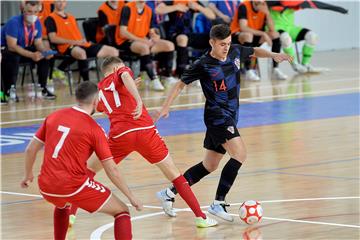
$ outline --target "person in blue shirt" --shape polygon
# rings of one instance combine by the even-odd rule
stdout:
[[[16,85],[16,82],[19,69],[19,63],[24,62],[32,61],[37,64],[38,80],[39,84],[41,85],[43,97],[47,99],[55,99],[56,96],[46,88],[49,69],[49,60],[52,56],[44,57],[43,53],[51,49],[47,49],[44,45],[42,39],[42,27],[37,15],[39,11],[39,1],[25,1],[23,13],[20,15],[12,17],[1,29],[1,40],[2,56],[3,58],[1,64],[2,69],[1,71],[3,83],[3,92],[8,96],[11,85]]]
[[[196,49],[203,49],[208,48],[208,34],[194,33],[192,27],[194,14],[197,12],[204,14],[208,19],[213,20],[215,19],[215,15],[212,10],[202,4],[197,0],[176,0],[168,1],[163,0],[155,9],[156,14],[162,15],[167,14],[169,18],[169,21],[167,31],[167,37],[170,41],[174,42],[176,49],[177,53],[176,62],[176,72],[180,77],[186,67],[189,63],[188,46],[192,47]]]
[[[185,86],[196,80],[200,80],[202,90],[206,99],[204,110],[204,121],[207,129],[204,141],[204,147],[207,151],[203,161],[192,167],[185,172],[184,176],[190,185],[195,184],[211,172],[217,169],[220,161],[227,151],[230,156],[230,158],[222,170],[216,194],[215,201],[211,205],[208,212],[221,218],[228,221],[233,221],[233,217],[227,213],[225,198],[235,180],[239,170],[246,158],[246,150],[245,145],[238,131],[237,127],[239,108],[240,80],[240,63],[248,59],[253,56],[267,58],[271,58],[277,62],[288,61],[292,61],[292,58],[286,54],[270,52],[264,49],[256,47],[246,47],[235,44],[231,44],[231,31],[229,26],[225,24],[219,24],[212,27],[210,33],[210,40],[211,50],[207,52],[192,64],[189,69],[185,70],[179,82],[172,88],[160,111],[155,117],[155,120],[169,115],[169,109],[171,104]],[[173,186],[157,192],[157,195],[166,214],[172,217],[176,216],[172,206],[176,192]]]
[[[230,0],[216,1],[212,0],[210,1],[209,2],[209,8],[216,14],[217,18],[215,21],[219,23],[230,24],[234,15],[239,4],[239,0]]]

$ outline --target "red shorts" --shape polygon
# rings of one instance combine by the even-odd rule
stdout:
[[[86,183],[84,183],[83,187],[80,191],[75,194],[69,194],[72,196],[66,195],[62,196],[60,195],[54,196],[50,196],[44,193],[41,193],[45,200],[53,204],[59,208],[64,208],[69,205],[73,204],[91,213],[99,211],[107,202],[110,198],[112,193],[109,189],[100,183],[92,179],[88,179]]]
[[[109,143],[110,149],[114,158],[114,160],[117,164],[133,151],[135,151],[142,155],[149,163],[154,164],[159,163],[167,157],[169,153],[168,149],[165,143],[159,134],[155,126],[154,128],[149,129],[139,130],[127,133],[117,138],[110,138]]]

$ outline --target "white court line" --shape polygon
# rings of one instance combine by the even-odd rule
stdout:
[[[264,219],[278,221],[292,222],[303,223],[314,224],[321,225],[338,226],[343,227],[356,228],[360,228],[360,226],[358,225],[339,224],[335,223],[320,222],[316,221],[298,220],[291,219],[279,218],[265,217],[261,217]],[[234,214],[228,214],[234,216],[238,216],[240,215]]]
[[[360,89],[360,88],[356,87],[352,88],[347,88],[328,90],[316,91],[303,93],[285,94],[275,95],[271,95],[267,96],[250,98],[241,99],[238,101],[243,102],[247,102],[256,100],[271,99],[274,97],[287,97],[304,96],[316,94],[331,93],[351,91],[355,90],[359,91]],[[38,118],[36,119],[30,119],[14,121],[5,122],[1,122],[0,125],[7,125],[21,123],[36,122],[44,120],[46,118]],[[171,109],[175,109],[179,108],[188,107],[201,106],[205,104],[205,102],[199,102],[201,103],[181,104],[171,106]],[[160,107],[150,107],[146,109],[149,110],[153,110],[160,109]],[[96,113],[92,116],[98,116],[103,115],[102,113]]]
[[[42,198],[42,196],[40,195],[32,194],[20,193],[14,192],[0,191],[1,194],[15,195],[20,196],[25,196],[34,197],[38,198],[38,197]]]
[[[40,107],[32,108],[20,109],[4,111],[1,111],[1,113],[7,113],[22,112],[37,111],[49,109],[59,109],[73,106],[73,104],[68,104],[70,105],[60,105],[56,106]],[[327,84],[335,82],[341,82],[354,80],[358,80],[360,78],[345,78],[343,79],[339,79],[329,80],[329,79],[322,81],[316,81],[312,82],[312,85],[323,84]],[[202,93],[202,91],[193,91],[195,92],[181,94],[177,97],[182,97],[195,96]],[[143,100],[144,101],[149,100],[153,100],[164,99],[168,96],[154,96],[152,97],[146,97],[142,98]],[[260,89],[265,89],[272,88],[275,86],[271,85],[264,85],[266,86],[261,86]],[[249,87],[245,88],[240,88],[240,92],[250,90],[252,89],[252,87]],[[295,83],[291,85],[294,86],[301,86],[304,84],[302,83]],[[282,84],[277,85],[279,86],[284,85]],[[285,84],[286,82],[283,83]]]
[[[301,201],[305,201],[332,200],[339,200],[356,199],[360,199],[359,195],[353,197],[338,197],[316,198],[293,199],[272,200],[260,201],[262,203],[274,203],[289,202]],[[263,217],[263,219],[278,221],[283,221],[303,223],[323,225],[336,226],[346,227],[353,228],[360,228],[360,226],[356,225],[352,225],[332,223],[321,222],[301,220],[287,219],[281,218]],[[109,223],[102,226],[98,228],[93,231],[90,237],[90,240],[100,240],[103,233],[104,232],[110,228],[113,227],[113,223]],[[133,221],[150,217],[164,214],[164,212],[158,212],[156,213],[147,214],[141,215],[130,219]],[[188,211],[191,209],[187,208],[183,208],[185,209],[176,209],[176,212]],[[233,205],[232,206],[240,205],[243,203],[235,203],[229,205]],[[236,214],[229,214],[233,216],[239,216]],[[203,206],[200,208],[205,208],[209,206],[207,206]]]

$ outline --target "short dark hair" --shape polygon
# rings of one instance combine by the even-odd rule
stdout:
[[[35,6],[40,4],[40,1],[25,1],[24,4],[26,5],[30,4],[28,5]]]
[[[101,70],[103,73],[107,71],[108,69],[112,64],[123,63],[123,61],[118,57],[106,57],[103,62],[101,66]]]
[[[222,40],[230,36],[231,35],[231,31],[229,26],[225,24],[218,24],[213,26],[210,31],[210,39],[213,39]]]
[[[98,91],[98,88],[96,84],[90,81],[85,81],[81,83],[80,83],[77,88],[75,92],[75,95],[76,99],[79,103],[90,104],[92,101],[94,97],[94,95],[96,95]]]

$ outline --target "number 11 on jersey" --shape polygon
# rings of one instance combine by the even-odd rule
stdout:
[[[121,106],[121,104],[119,94],[117,90],[115,88],[115,84],[112,82],[109,87],[108,87],[103,90],[109,90],[113,92],[114,102],[115,100],[115,106],[117,107]],[[101,102],[102,100],[104,104],[109,113],[112,113],[113,110],[110,106],[102,90],[100,90],[99,93],[99,98]]]

